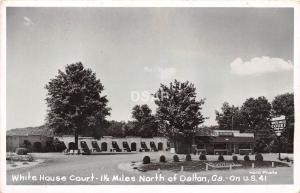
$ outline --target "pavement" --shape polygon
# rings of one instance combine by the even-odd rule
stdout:
[[[287,167],[251,169],[219,170],[195,172],[189,172],[183,171],[175,173],[175,172],[163,170],[159,171],[153,171],[141,172],[132,168],[132,162],[141,162],[145,155],[149,155],[152,161],[158,161],[160,155],[165,155],[168,161],[172,160],[173,155],[167,152],[146,152],[148,153],[125,154],[103,155],[65,155],[61,153],[33,153],[33,158],[44,161],[36,165],[9,170],[7,170],[7,176],[6,180],[8,185],[110,185],[114,184],[123,185],[137,185],[146,184],[150,185],[167,184],[183,184],[206,185],[215,184],[224,185],[228,184],[232,185],[239,184],[293,184],[293,165]],[[276,154],[268,154],[264,156],[264,160],[276,160]],[[216,156],[207,156],[208,160],[216,159]],[[193,155],[191,159],[198,160],[198,156]],[[184,159],[185,155],[179,155],[179,159]],[[223,156],[227,159],[231,159],[231,156]],[[239,159],[244,158],[240,155]],[[254,157],[250,157],[252,160]]]

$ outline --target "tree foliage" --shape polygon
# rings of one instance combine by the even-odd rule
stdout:
[[[204,122],[205,116],[204,118],[201,112],[205,99],[196,100],[196,90],[195,85],[187,81],[185,82],[180,82],[175,79],[173,83],[172,81],[168,86],[161,83],[159,90],[154,94],[155,100],[155,104],[158,106],[156,114],[157,119],[159,123],[160,132],[165,136],[174,141],[178,137],[182,137],[186,138],[190,137],[195,130],[200,124]]]
[[[282,138],[286,138],[282,140],[287,142],[286,143],[285,145],[287,149],[287,146],[290,146],[292,150],[293,147],[294,137],[294,94],[292,93],[287,93],[283,94],[276,96],[272,102],[272,115],[275,116],[279,116],[284,115],[286,119],[286,128],[282,134]]]
[[[57,76],[49,81],[49,82],[45,87],[48,91],[46,99],[48,110],[46,121],[49,127],[54,129],[55,133],[66,134],[75,134],[75,143],[78,144],[78,134],[99,137],[101,134],[101,128],[106,122],[106,118],[109,114],[110,110],[107,106],[108,101],[106,95],[102,94],[104,88],[99,79],[96,78],[96,74],[90,69],[85,69],[81,62],[73,64],[67,65],[64,72],[59,70]]]
[[[283,94],[276,96],[272,102],[272,109],[273,109],[272,113],[276,116],[284,115],[287,117],[285,118],[291,119],[292,122],[294,119],[294,94],[292,93],[286,93],[284,94]]]
[[[241,108],[241,112],[240,112],[244,123],[242,127],[243,129],[242,131],[250,132],[254,132],[255,138],[254,151],[259,152],[268,152],[271,150],[270,143],[272,141],[276,138],[271,128],[270,120],[271,118],[271,105],[266,98],[262,96],[263,97],[253,98],[248,98],[243,104]]]
[[[240,110],[240,113],[242,117],[244,124],[244,128],[246,131],[255,132],[256,134],[261,131],[269,131],[271,128],[270,122],[271,116],[271,105],[266,98],[262,96],[263,97],[253,98],[248,98],[243,104]]]
[[[122,121],[118,121],[112,120],[113,121],[109,121],[108,125],[103,130],[102,134],[105,136],[121,137],[125,137],[126,135],[126,131],[127,123]]]
[[[145,104],[141,105],[137,105],[133,107],[132,112],[132,118],[136,119],[133,122],[133,123],[138,135],[144,137],[151,137],[158,136],[158,131],[157,133],[158,127],[158,125],[154,116],[153,114],[152,116],[152,111],[149,107],[148,105]]]
[[[239,130],[242,124],[242,120],[239,107],[234,107],[236,106],[231,105],[227,102],[224,102],[221,108],[221,111],[215,111],[216,115],[216,120],[219,126],[219,129],[224,130],[228,130],[237,129]]]

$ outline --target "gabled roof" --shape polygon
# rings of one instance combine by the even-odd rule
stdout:
[[[33,135],[46,136],[50,137],[53,136],[53,132],[49,128],[44,125],[37,127],[33,127],[19,128],[8,130],[6,132],[6,136],[26,136]]]

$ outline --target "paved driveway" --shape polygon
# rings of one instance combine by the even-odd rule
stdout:
[[[255,170],[245,170],[241,169],[228,171],[208,171],[195,173],[191,172],[180,172],[176,173],[168,171],[159,171],[140,172],[129,168],[131,161],[141,161],[145,153],[117,155],[65,155],[58,153],[43,153],[32,155],[35,157],[46,161],[35,166],[10,170],[7,171],[7,185],[42,185],[40,184],[64,185],[70,184],[75,185],[91,185],[132,184],[201,184],[205,185],[214,184],[289,184],[293,183],[293,167],[287,167]],[[162,153],[150,153],[151,158],[157,160]],[[247,176],[250,180],[251,176],[255,176],[253,181],[245,179]],[[167,157],[170,160],[172,155],[164,153]]]

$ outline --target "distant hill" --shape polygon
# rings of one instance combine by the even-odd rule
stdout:
[[[19,136],[36,135],[49,136],[53,136],[53,131],[46,126],[45,125],[41,125],[43,126],[33,127],[19,128],[8,130],[6,131],[6,135],[9,136],[14,136],[18,135]]]

